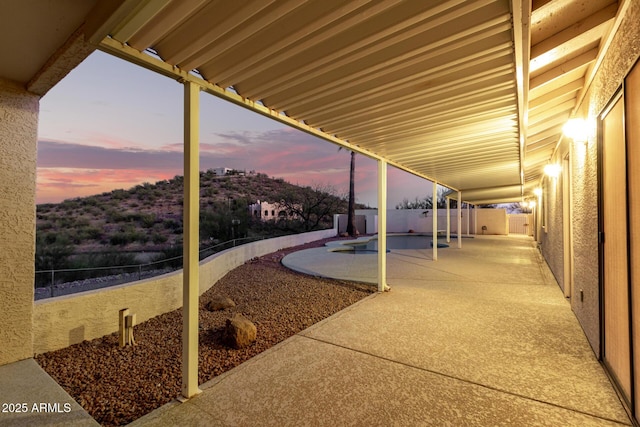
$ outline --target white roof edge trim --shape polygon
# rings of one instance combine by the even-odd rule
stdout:
[[[511,0],[511,7],[513,23],[514,54],[515,56],[518,116],[520,160],[520,182],[523,186],[525,174],[524,167],[525,161],[526,131],[528,124],[528,104],[529,82],[529,70],[531,39],[530,19],[532,10],[531,1],[523,2],[519,0]]]

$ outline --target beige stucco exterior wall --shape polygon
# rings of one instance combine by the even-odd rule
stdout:
[[[139,323],[161,314],[174,310],[182,306],[182,285],[183,275],[181,271],[114,287],[36,301],[33,316],[33,352],[38,354],[66,347],[73,344],[110,334],[118,330],[118,313],[120,309],[129,308],[131,314],[135,313]],[[211,288],[216,282],[231,270],[249,260],[278,250],[336,235],[336,229],[331,229],[259,241],[236,247],[211,256],[200,263],[200,294]],[[33,289],[33,280],[31,275],[28,282]]]
[[[0,283],[0,365],[31,357],[33,353],[32,348],[32,318],[34,293],[35,203],[37,129],[39,98],[11,82],[0,80],[0,264],[1,268]]]
[[[431,233],[433,228],[433,218],[431,209],[387,209],[387,233],[405,233],[412,229],[414,232]],[[372,234],[378,232],[377,223],[377,209],[361,209],[356,211],[356,217],[360,215],[365,217],[366,225],[366,232]],[[438,230],[446,230],[447,222],[446,213],[446,209],[438,209]],[[450,209],[450,230],[453,234],[457,232],[457,209]],[[467,208],[462,208],[462,233],[468,234],[467,225]],[[473,233],[475,229],[475,214],[473,208],[469,210],[470,219],[469,224],[470,233]]]
[[[581,105],[578,114],[589,120],[593,135],[586,146],[578,143],[571,148],[572,190],[571,196],[572,216],[571,220],[573,231],[572,235],[574,272],[574,285],[577,293],[581,288],[585,294],[582,302],[578,297],[571,298],[571,305],[594,351],[599,355],[600,339],[598,244],[598,157],[596,130],[598,116],[621,85],[624,77],[640,55],[640,0],[631,0],[625,16]],[[555,260],[562,259],[562,245],[558,245],[557,240],[552,240],[547,236],[542,242],[543,254],[557,277],[562,277],[562,273],[555,264]],[[561,215],[549,215],[549,232],[561,233]],[[550,212],[561,212],[562,204],[561,197],[549,201]]]
[[[477,234],[494,235],[507,235],[509,230],[507,213],[505,209],[478,209],[477,214]],[[482,228],[484,225],[488,228],[483,231]]]
[[[545,183],[543,187],[544,194],[543,199],[547,203],[542,205],[543,215],[546,215],[546,222],[545,227],[541,230],[540,241],[543,255],[547,261],[549,267],[561,289],[564,289],[564,280],[563,273],[564,269],[563,248],[563,217],[562,213],[563,203],[562,179],[569,179],[568,172],[563,170],[558,178],[545,178]],[[562,164],[561,159],[556,155],[555,163]]]

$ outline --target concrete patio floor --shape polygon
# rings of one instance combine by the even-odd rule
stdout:
[[[388,281],[392,292],[373,295],[298,334],[228,372],[200,386],[203,393],[181,404],[176,400],[135,421],[131,426],[302,426],[370,425],[425,426],[615,426],[631,424],[616,394],[589,345],[569,305],[530,238],[484,236],[463,240],[463,248],[440,249],[438,262],[430,261],[431,250],[392,251],[388,256]],[[70,402],[72,409],[69,413],[29,414],[0,414],[0,425],[97,425],[32,359],[0,367],[0,402]],[[376,255],[335,254],[321,248],[291,253],[285,263],[315,274],[343,275],[356,280],[376,282]]]
[[[430,260],[430,250],[394,251],[389,254],[388,281],[393,291],[372,296],[307,329],[236,368],[201,386],[203,393],[184,403],[173,402],[134,422],[131,426],[199,425],[242,426],[358,425],[545,426],[603,426],[630,425],[629,419],[570,308],[530,238],[486,237],[464,240],[463,249],[451,248],[440,251],[437,263]],[[306,271],[335,276],[337,271],[359,281],[375,279],[375,255],[331,254],[321,247],[292,254],[286,263]]]

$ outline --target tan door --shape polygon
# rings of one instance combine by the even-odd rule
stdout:
[[[631,288],[632,306],[635,385],[635,418],[639,420],[640,398],[640,372],[640,340],[636,337],[640,336],[640,195],[640,65],[637,63],[625,81],[625,115],[627,148],[629,223]]]
[[[631,368],[628,277],[627,240],[626,156],[623,120],[624,106],[622,97],[618,97],[614,104],[603,116],[602,123],[602,228],[604,234],[603,254],[604,344],[604,359],[610,371],[616,379],[627,401],[631,402]]]

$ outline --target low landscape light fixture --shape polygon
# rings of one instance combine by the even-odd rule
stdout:
[[[567,137],[572,138],[574,142],[578,143],[582,143],[586,144],[588,142],[589,130],[587,121],[583,119],[579,118],[573,118],[568,121],[563,127],[563,132]]]

